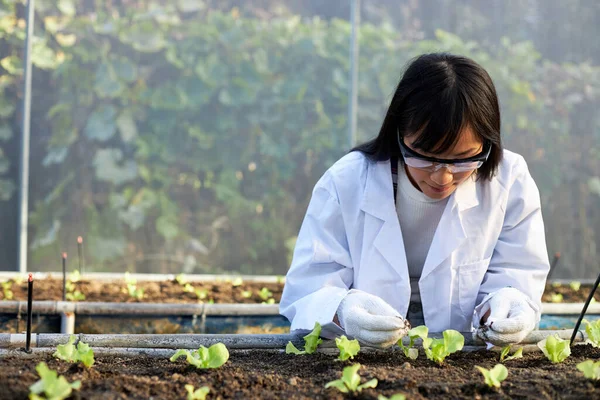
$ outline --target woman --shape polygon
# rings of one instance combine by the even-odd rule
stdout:
[[[317,321],[323,326],[322,335],[328,338],[346,333],[366,345],[385,347],[392,345],[412,326],[426,324],[432,332],[454,329],[465,332],[475,328],[478,336],[490,343],[501,345],[522,341],[539,321],[541,299],[549,266],[538,190],[522,157],[501,147],[499,101],[492,80],[483,68],[469,58],[438,53],[422,55],[410,63],[395,92],[379,133],[375,139],[357,147],[333,165],[316,184],[300,231],[280,304],[280,312],[290,320],[292,330],[311,330]]]

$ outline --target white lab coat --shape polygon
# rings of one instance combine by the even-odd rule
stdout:
[[[332,320],[341,301],[349,289],[354,288],[379,296],[395,308],[401,315],[406,316],[411,293],[410,282],[403,240],[393,196],[390,161],[371,163],[361,152],[352,152],[343,157],[330,168],[316,184],[297,240],[291,267],[288,273],[280,304],[280,313],[291,321],[291,330],[311,330],[317,321],[323,326],[322,336],[329,337],[344,333]],[[475,307],[481,306],[487,295],[506,286],[517,288],[529,297],[538,322],[541,299],[549,267],[538,189],[529,173],[525,160],[517,154],[506,150],[493,181],[477,181],[470,179],[462,183],[450,197],[434,236],[419,282],[419,286],[425,322],[431,332],[440,332],[447,329],[471,331]]]

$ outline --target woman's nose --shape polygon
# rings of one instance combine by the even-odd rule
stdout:
[[[445,186],[449,184],[453,181],[453,175],[448,168],[444,167],[443,167],[438,170],[434,172],[430,175],[431,180],[436,184],[440,186]]]

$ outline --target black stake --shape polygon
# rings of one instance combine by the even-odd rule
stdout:
[[[599,274],[593,287],[592,288],[590,293],[585,303],[581,313],[574,328],[573,333],[570,340],[570,345],[572,345],[578,331],[580,325],[584,317],[588,307],[600,282],[600,274]]]
[[[33,286],[33,278],[31,273],[29,273],[28,282],[28,296],[27,319],[26,343],[25,350],[27,353],[31,353],[30,345],[31,343],[31,337],[32,315],[32,308]]]
[[[68,253],[64,252],[62,254],[62,262],[63,282],[63,293],[62,300],[65,301],[66,301],[66,264],[67,254]]]
[[[78,236],[77,240],[78,246],[78,254],[79,266],[79,270],[80,274],[83,274],[83,248],[82,243],[83,245],[83,240],[81,236]]]
[[[561,254],[560,252],[556,252],[554,256],[554,258],[551,264],[550,269],[548,274],[547,279],[550,279],[561,256]]]

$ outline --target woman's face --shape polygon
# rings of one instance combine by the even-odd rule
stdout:
[[[405,166],[409,179],[414,186],[430,198],[435,199],[443,199],[451,195],[459,185],[473,175],[475,171],[460,172],[452,174],[447,168],[441,168],[435,172],[430,172],[408,166]],[[459,140],[453,148],[442,154],[432,154],[421,151],[412,147],[412,143],[417,139],[418,135],[404,137],[404,143],[414,151],[425,156],[429,156],[444,159],[461,159],[476,155],[482,151],[483,143],[472,130],[468,125],[461,133]]]

